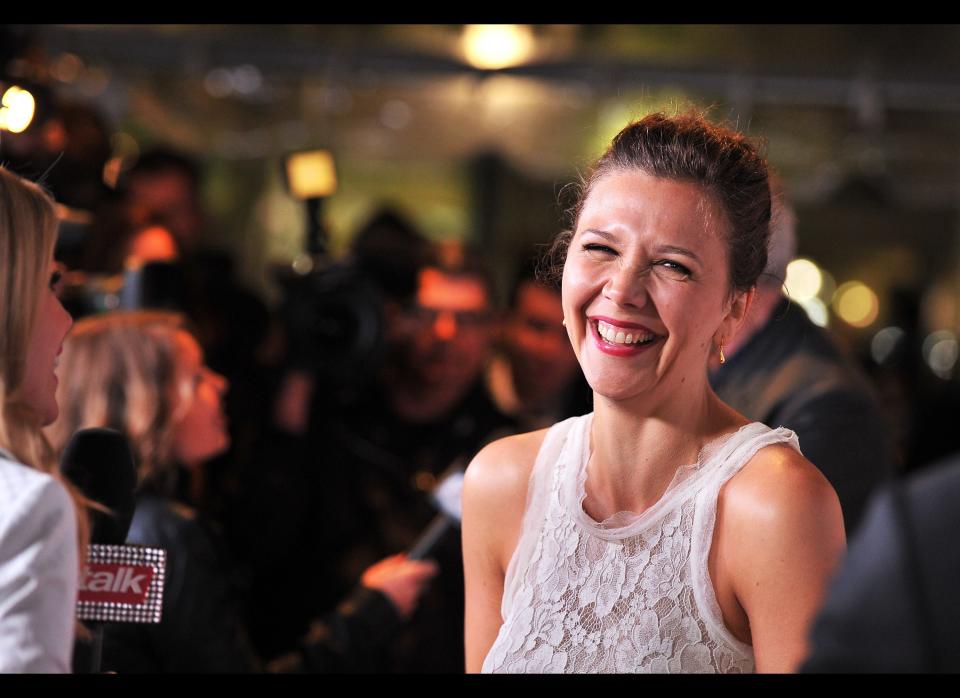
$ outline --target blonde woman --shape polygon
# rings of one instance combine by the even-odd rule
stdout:
[[[162,623],[158,625],[109,628],[105,640],[104,667],[124,672],[240,672],[257,670],[260,664],[245,639],[229,580],[229,566],[215,533],[196,512],[176,502],[172,495],[181,465],[189,476],[198,473],[204,462],[228,449],[229,439],[221,401],[227,387],[226,379],[206,367],[201,349],[179,315],[161,312],[110,313],[80,321],[66,343],[60,367],[62,382],[58,391],[63,413],[49,434],[55,446],[62,449],[75,430],[91,427],[110,427],[124,432],[131,441],[138,464],[138,502],[127,541],[166,548],[169,553]],[[341,613],[334,628],[352,627],[347,639],[356,644],[362,638],[372,644],[398,617],[409,615],[424,584],[436,571],[433,564],[390,558],[366,571],[363,584],[383,592],[379,599],[364,595],[377,621],[368,616],[353,623]],[[330,631],[305,644],[303,656],[285,660],[284,668],[315,670],[350,667],[351,658],[336,654],[341,650],[352,651],[345,643],[330,642]]]
[[[196,473],[205,461],[223,452],[230,445],[220,402],[227,381],[204,365],[202,352],[177,315],[155,311],[97,316],[79,321],[65,345],[59,368],[61,416],[48,433],[59,452],[76,430],[91,427],[109,427],[123,432],[131,442],[138,468],[136,508],[127,541],[165,548],[168,553],[163,619],[159,625],[106,629],[103,667],[123,672],[246,671],[254,667],[254,656],[243,640],[237,619],[229,602],[227,566],[210,531],[191,509],[177,503],[172,496],[180,465]]]
[[[0,672],[69,672],[74,634],[74,613],[79,575],[78,540],[85,538],[86,527],[80,498],[69,491],[60,480],[50,451],[40,429],[57,418],[55,363],[63,341],[73,322],[55,294],[59,274],[52,259],[58,224],[52,199],[41,189],[0,167],[0,382]]]

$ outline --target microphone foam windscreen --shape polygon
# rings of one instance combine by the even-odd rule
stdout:
[[[443,513],[458,522],[462,521],[462,505],[461,501],[463,486],[464,473],[457,471],[450,474],[440,482],[433,493],[434,501]]]
[[[135,508],[134,491],[136,484],[136,472],[132,453],[128,440],[118,431],[102,428],[79,430],[72,438],[65,449],[61,463],[61,471],[87,498],[99,503],[111,510],[112,514],[91,510],[92,521],[91,542],[110,545],[122,545],[125,541]]]

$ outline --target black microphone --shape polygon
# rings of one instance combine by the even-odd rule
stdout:
[[[62,473],[89,499],[108,508],[110,513],[91,509],[91,543],[88,547],[87,562],[80,581],[77,608],[77,619],[93,622],[94,638],[89,649],[79,642],[75,648],[74,666],[76,670],[88,664],[92,673],[98,673],[101,665],[104,622],[159,623],[161,614],[166,558],[166,550],[125,544],[135,509],[136,470],[129,442],[119,431],[101,428],[80,430],[73,437],[65,450],[61,464]]]
[[[111,513],[91,509],[91,544],[123,545],[131,523],[135,506],[134,491],[136,484],[136,473],[132,452],[128,441],[119,431],[103,428],[91,428],[76,432],[66,447],[61,462],[61,471],[87,498],[106,507]]]

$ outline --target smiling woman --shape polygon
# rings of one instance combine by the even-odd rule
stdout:
[[[734,672],[794,670],[805,655],[807,630],[845,540],[837,496],[817,469],[802,457],[794,433],[751,422],[717,399],[707,380],[707,362],[736,331],[750,305],[754,285],[765,264],[771,201],[765,162],[745,137],[689,114],[672,118],[657,114],[626,126],[596,165],[576,208],[574,231],[561,236],[563,312],[568,335],[594,396],[594,412],[544,430],[497,441],[478,453],[466,475],[463,510],[468,670],[523,672]]]
[[[600,395],[620,395],[652,387],[654,381],[695,379],[698,366],[702,370],[713,347],[720,345],[742,315],[748,295],[730,294],[722,211],[716,211],[710,196],[699,185],[654,177],[638,170],[612,172],[595,183],[579,218],[578,233],[568,254],[563,277],[564,312],[570,337],[588,382]],[[607,357],[623,358],[637,356],[639,361],[609,361]]]

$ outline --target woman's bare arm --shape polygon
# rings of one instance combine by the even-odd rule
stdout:
[[[791,672],[796,670],[807,654],[810,627],[823,602],[827,585],[845,549],[845,537],[841,509],[835,492],[824,476],[807,460],[786,445],[764,448],[725,488],[722,500],[726,557],[724,572],[731,581],[734,594],[747,618],[757,672]]]
[[[531,469],[546,431],[541,431],[506,438],[492,443],[479,452],[467,469],[462,498],[463,510],[462,533],[465,579],[465,624],[466,670],[471,673],[478,672],[502,625],[501,610],[505,571],[519,538]]]

